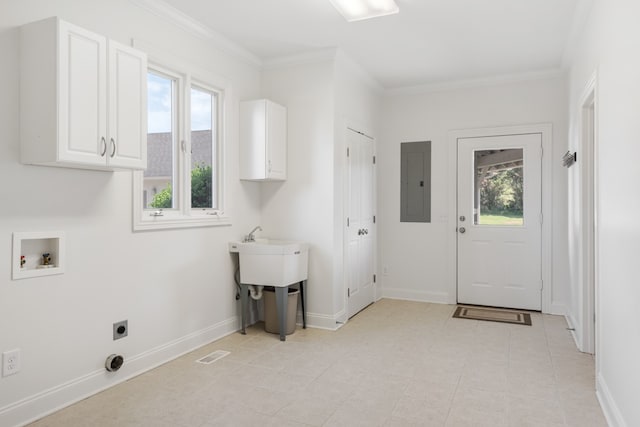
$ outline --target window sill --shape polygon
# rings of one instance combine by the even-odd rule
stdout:
[[[232,226],[231,218],[227,217],[209,216],[206,217],[202,216],[192,217],[194,216],[179,216],[157,217],[150,216],[144,219],[134,218],[133,227],[133,231],[148,231],[190,228],[205,227]]]

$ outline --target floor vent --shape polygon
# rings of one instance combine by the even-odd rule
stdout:
[[[196,361],[197,363],[206,364],[210,364],[217,361],[230,354],[230,352],[228,351],[221,350],[217,350],[201,358]]]

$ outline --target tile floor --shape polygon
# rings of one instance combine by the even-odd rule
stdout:
[[[249,329],[247,335],[233,334],[153,370],[33,423],[31,427],[118,426],[190,427],[237,426],[492,426],[607,426],[594,392],[594,358],[577,351],[563,317],[534,314],[532,327],[451,318],[455,306],[388,300],[381,300],[359,314],[337,332],[299,328],[282,344],[275,335],[264,333],[261,323]],[[197,364],[195,360],[217,349],[231,351],[230,355],[210,365]]]

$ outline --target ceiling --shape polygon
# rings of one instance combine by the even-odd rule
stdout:
[[[359,64],[383,87],[387,89],[425,85],[434,85],[473,80],[493,79],[498,77],[557,71],[562,67],[565,51],[575,29],[581,0],[395,0],[401,11],[395,15],[349,23],[334,9],[329,0],[163,0],[167,4],[208,28],[225,37],[265,62],[278,58],[337,46]]]

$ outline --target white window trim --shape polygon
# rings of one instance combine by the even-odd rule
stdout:
[[[187,195],[190,191],[190,182],[174,187],[179,204],[179,209],[150,211],[142,207],[144,171],[133,171],[133,231],[139,231],[220,226],[228,226],[232,224],[231,218],[225,214],[226,174],[225,159],[226,132],[229,117],[226,113],[231,93],[231,85],[227,80],[200,68],[188,65],[185,61],[158,51],[142,42],[134,41],[134,46],[148,53],[148,68],[175,78],[181,81],[180,85],[187,93],[179,97],[177,119],[179,132],[178,141],[185,141],[184,151],[190,152],[191,136],[186,126],[190,116],[190,106],[185,101],[189,99],[191,86],[212,91],[218,95],[216,146],[215,166],[217,170],[216,192],[218,205],[217,209],[191,209],[190,199]],[[183,179],[185,168],[189,169],[190,155],[181,155],[177,165],[177,174]],[[153,214],[162,211],[159,216]]]

